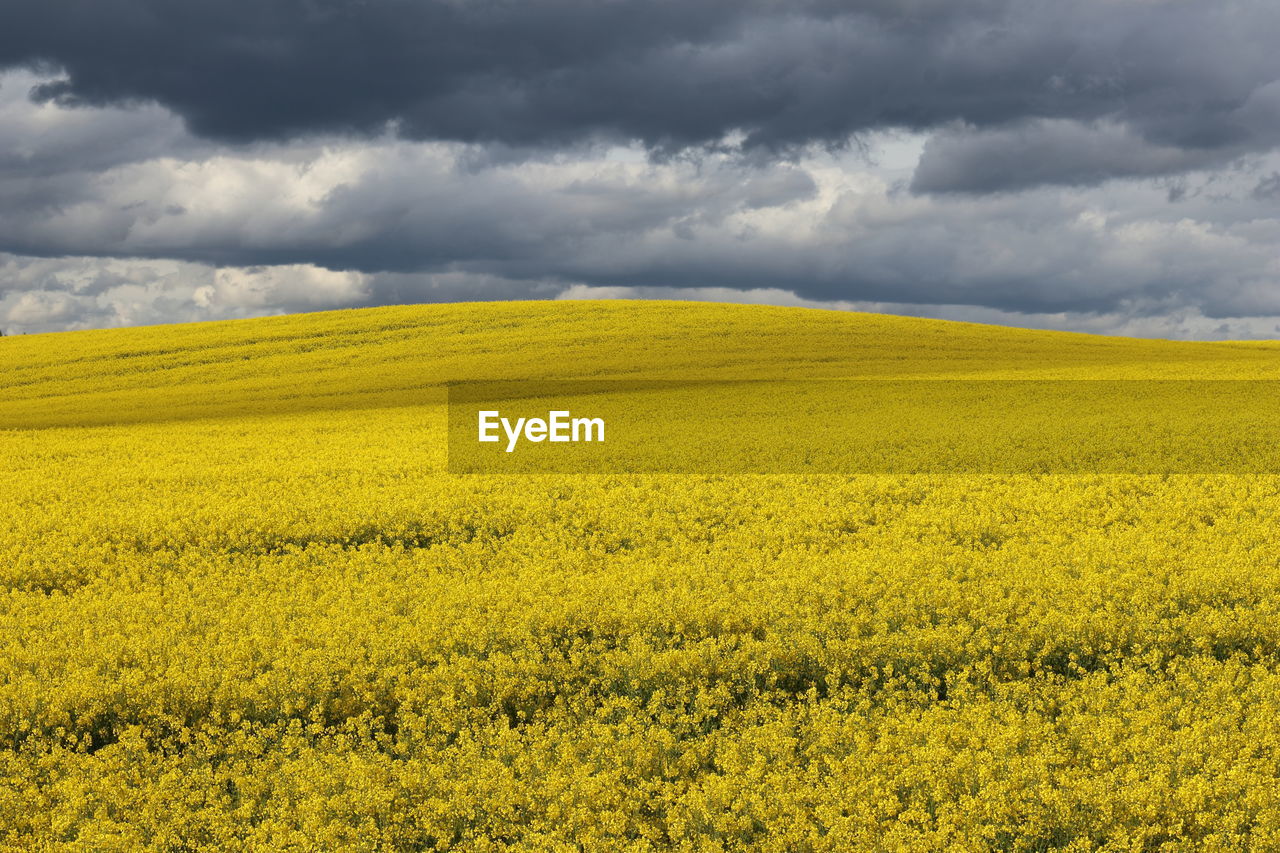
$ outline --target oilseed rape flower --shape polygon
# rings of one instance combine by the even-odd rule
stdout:
[[[1270,344],[1183,344],[1044,333],[851,314],[716,305],[508,304],[379,309],[175,327],[0,339],[0,843],[8,849],[125,850],[1266,850],[1280,845],[1280,476],[1256,473],[531,474],[468,477],[448,473],[444,383],[461,379],[720,379],[871,378],[1269,380],[1280,376],[1280,347]]]

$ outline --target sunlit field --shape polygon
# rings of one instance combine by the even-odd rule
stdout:
[[[680,303],[564,302],[426,306],[0,339],[0,839],[13,849],[124,850],[1217,850],[1280,849],[1280,476],[1254,474],[449,475],[443,382],[472,379],[1280,379],[1280,345],[1146,341],[797,309]]]

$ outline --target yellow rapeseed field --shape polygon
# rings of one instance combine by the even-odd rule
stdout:
[[[1157,851],[1280,850],[1280,477],[1260,474],[756,475],[449,475],[443,382],[470,379],[1280,379],[1280,345],[1143,341],[808,310],[702,304],[565,302],[423,306],[0,339],[0,847],[16,850],[382,850]]]

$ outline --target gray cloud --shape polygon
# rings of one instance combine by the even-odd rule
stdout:
[[[10,3],[0,35],[0,66],[39,65],[64,69],[65,78],[42,85],[37,94],[71,104],[162,103],[200,136],[239,142],[332,133],[381,134],[391,125],[407,139],[557,146],[586,139],[635,140],[660,151],[716,144],[738,131],[747,147],[783,151],[812,143],[843,144],[853,135],[893,127],[922,131],[960,122],[983,131],[1045,120],[1116,125],[1125,131],[1095,143],[1106,149],[1080,159],[1070,180],[1132,170],[1144,150],[1187,152],[1166,159],[1172,170],[1226,151],[1270,149],[1278,142],[1280,7],[1270,0],[899,0],[791,0],[617,0],[527,0],[521,3],[420,0],[64,0]],[[1029,135],[1021,164],[1033,164],[1036,147],[1048,144],[1043,133]],[[992,137],[1000,153],[1018,139],[1017,132]],[[1029,181],[1047,178],[1033,165]],[[1132,152],[1111,150],[1131,141]]]
[[[106,0],[0,3],[0,169],[0,328],[27,330],[246,316],[329,307],[421,301],[596,294],[744,294],[757,299],[1111,330],[1209,336],[1261,334],[1280,312],[1280,81],[1280,6],[1261,0],[1019,0],[719,0],[636,2],[449,0]]]
[[[914,192],[957,192],[980,193],[1017,190],[1036,185],[1095,185],[1114,177],[1158,176],[1222,165],[1244,152],[1240,145],[1200,150],[1155,144],[1135,135],[1128,127],[1104,123],[1089,124],[1059,119],[1034,121],[983,131],[966,128],[941,131],[930,138],[911,184]]]
[[[576,286],[784,291],[811,302],[966,306],[1005,313],[1152,316],[1194,309],[1209,318],[1280,315],[1279,215],[1257,189],[1259,178],[1280,166],[1280,158],[1256,160],[1247,168],[1197,172],[1181,185],[1181,201],[1171,205],[1167,188],[1152,182],[1121,182],[1105,188],[1043,189],[996,195],[916,195],[904,190],[914,159],[891,137],[871,147],[895,162],[873,167],[854,155],[813,151],[793,162],[748,162],[726,153],[654,162],[637,149],[577,148],[538,160],[476,159],[473,147],[450,143],[411,143],[390,138],[366,143],[261,146],[251,151],[221,151],[188,160],[157,158],[45,182],[20,176],[0,179],[0,187],[45,186],[59,201],[0,212],[0,249],[25,257],[72,255],[178,261],[199,272],[186,290],[167,288],[187,305],[175,315],[239,316],[244,313],[441,299],[547,297]],[[98,290],[123,293],[111,277],[107,286],[27,284],[51,311],[71,292],[83,308]]]
[[[0,180],[5,180],[13,195],[5,197],[4,204],[12,208],[58,201],[76,176],[97,173],[120,165],[161,157],[187,157],[207,155],[213,147],[189,136],[178,117],[157,105],[140,105],[130,110],[77,110],[30,103],[29,93],[49,78],[23,71],[0,74]]]
[[[563,283],[504,279],[494,276],[464,273],[417,274],[337,272],[309,265],[217,268],[196,263],[87,257],[47,259],[0,254],[0,331],[10,334],[187,321],[233,319],[321,309],[408,303],[555,297],[567,289]]]
[[[1280,172],[1274,172],[1263,178],[1257,183],[1252,192],[1254,198],[1260,200],[1280,200]]]

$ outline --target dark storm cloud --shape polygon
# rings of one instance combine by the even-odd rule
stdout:
[[[55,181],[0,174],[0,197],[25,199],[22,205],[0,206],[0,250],[31,256],[87,255],[181,260],[229,266],[315,264],[332,269],[404,273],[445,270],[456,264],[480,264],[516,279],[540,278],[547,263],[561,269],[587,247],[610,243],[626,248],[654,232],[691,235],[694,228],[717,228],[733,214],[780,207],[813,197],[817,186],[808,171],[784,163],[744,170],[722,163],[621,166],[600,161],[547,163],[542,165],[461,169],[452,149],[386,143],[372,152],[330,152],[331,159],[357,162],[349,176],[325,179],[310,191],[299,189],[302,173],[325,173],[324,153],[299,165],[285,161],[226,158],[184,163],[151,162],[116,171],[106,180],[93,175],[64,175]],[[304,202],[290,195],[314,195]]]
[[[28,93],[46,78],[23,72],[0,73],[0,178],[23,178],[30,183],[45,182],[44,191],[59,193],[54,185],[60,176],[99,171],[121,164],[162,156],[189,156],[209,151],[211,145],[192,139],[185,132],[181,121],[165,109],[152,105],[129,110],[83,110],[37,109],[29,102]],[[28,201],[6,196],[9,207],[26,206]]]
[[[905,306],[963,316],[1024,317],[1078,327],[1228,335],[1215,329],[1270,330],[1280,311],[1280,5],[1272,0],[286,0],[0,0],[0,328],[31,330],[226,317],[389,302],[554,296],[561,293],[736,293],[819,304]]]
[[[1223,317],[1280,313],[1275,287],[1280,226],[1271,192],[1278,156],[1179,180],[1176,205],[1169,202],[1170,185],[1149,181],[1116,182],[1103,188],[1029,189],[1014,193],[908,193],[904,189],[921,148],[919,137],[888,136],[875,141],[872,158],[889,157],[883,166],[870,165],[859,153],[812,150],[794,162],[721,153],[648,161],[640,149],[566,148],[531,158],[455,143],[333,139],[242,147],[205,146],[179,134],[171,146],[182,156],[154,156],[147,142],[152,128],[168,128],[167,113],[114,109],[71,109],[0,98],[0,131],[21,155],[0,165],[0,251],[25,259],[0,272],[0,320],[27,328],[161,317],[183,319],[395,301],[539,297],[576,285],[784,291],[814,302],[867,301],[903,305],[967,305],[1008,312],[1143,315],[1189,306]],[[1115,156],[1129,138],[1123,128],[1100,123],[1075,131],[1098,144],[1066,146],[1058,159],[1069,166]],[[75,152],[88,150],[101,139],[88,168],[76,168]],[[1148,156],[1182,157],[1177,149],[1148,146]],[[921,175],[933,168],[932,142],[926,145]],[[1050,139],[1062,128],[1046,119],[1039,126]],[[187,265],[159,274],[161,261]],[[60,258],[97,259],[65,267]]]
[[[88,104],[157,101],[183,117],[196,134],[237,142],[332,132],[379,133],[392,123],[408,138],[548,145],[594,137],[633,139],[662,150],[714,144],[734,130],[744,133],[747,147],[777,152],[810,143],[843,144],[851,135],[889,126],[925,130],[953,122],[997,133],[960,143],[954,160],[940,147],[919,187],[979,189],[1042,182],[1075,182],[1154,171],[1142,152],[1160,151],[1160,168],[1175,170],[1240,151],[1270,149],[1280,140],[1280,90],[1265,87],[1280,77],[1280,6],[1272,0],[786,0],[94,0],[5,1],[0,65],[40,63],[65,70],[65,80],[42,87],[41,96]],[[1058,142],[1015,128],[1044,119],[1110,123],[1124,133],[1085,144],[1070,167],[1048,174],[1036,156],[1076,144],[1078,133]],[[992,173],[1008,163],[996,180],[947,181],[962,164]]]
[[[1092,125],[1051,119],[984,131],[965,129],[942,131],[929,138],[911,184],[916,192],[955,192],[980,193],[1015,190],[1039,184],[1092,185],[1117,176],[1158,176],[1219,165],[1244,152],[1239,144],[1206,150],[1157,145],[1136,136],[1123,127],[1114,125]]]
[[[1280,172],[1274,172],[1259,181],[1252,191],[1252,196],[1258,200],[1280,200]]]

